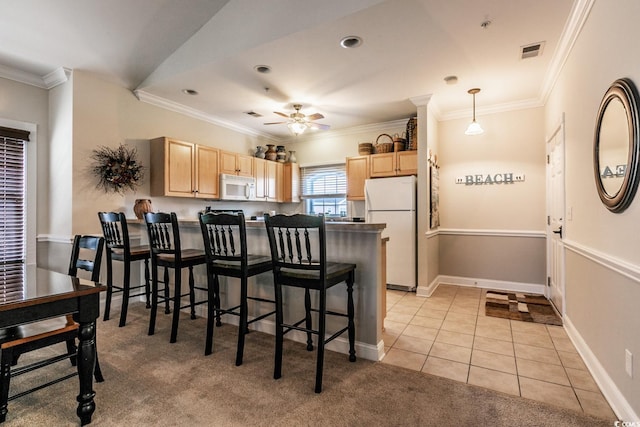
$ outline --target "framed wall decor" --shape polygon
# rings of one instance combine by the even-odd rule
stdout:
[[[440,224],[439,219],[439,174],[437,166],[430,166],[430,183],[429,187],[430,191],[430,229],[438,228]]]

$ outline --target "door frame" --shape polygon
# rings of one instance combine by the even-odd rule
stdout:
[[[546,233],[546,249],[547,255],[545,296],[550,300],[552,304],[562,317],[564,316],[566,304],[565,281],[566,274],[565,267],[565,262],[564,237],[566,233],[567,212],[566,205],[566,157],[565,134],[565,116],[563,112],[559,125],[555,126],[550,136],[546,138],[545,144],[546,156],[546,219],[545,223]],[[551,214],[551,201],[552,193],[551,167],[550,154],[554,145],[559,145],[562,152],[562,168],[561,199],[562,211],[563,215],[559,222],[562,228],[562,236],[559,240],[560,259],[558,267],[554,265],[551,247],[553,243],[554,233],[550,222]],[[561,307],[557,307],[551,297],[551,278],[555,267],[559,269],[558,274],[558,278],[560,282],[557,286],[560,292],[562,302]],[[556,143],[556,137],[562,138],[559,144]]]

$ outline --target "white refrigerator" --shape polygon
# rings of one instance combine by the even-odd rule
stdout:
[[[382,237],[389,237],[387,244],[387,288],[415,291],[417,282],[417,248],[416,191],[416,176],[404,176],[387,178],[367,179],[365,183],[365,199],[366,221],[370,223],[386,223],[386,227],[382,233]]]

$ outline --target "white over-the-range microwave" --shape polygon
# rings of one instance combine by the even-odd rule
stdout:
[[[255,178],[251,177],[239,176],[228,174],[220,174],[220,189],[221,199],[224,200],[248,201],[256,199]]]

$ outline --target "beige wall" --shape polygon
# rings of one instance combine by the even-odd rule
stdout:
[[[546,276],[545,245],[545,177],[544,108],[529,109],[479,116],[478,120],[486,131],[477,137],[464,135],[469,118],[446,121],[439,123],[440,199],[441,229],[439,251],[440,275],[468,279],[470,283],[480,286],[495,286],[495,281],[509,282],[503,286],[535,285],[538,292],[542,291]],[[456,184],[456,178],[479,174],[492,176],[501,173],[525,174],[525,181],[511,184],[496,184],[474,185]]]
[[[464,132],[468,123],[468,118],[441,122],[439,127],[440,149],[440,187],[442,196],[440,202],[442,229],[523,230],[543,231],[545,222],[545,182],[544,109],[536,108],[481,116],[477,119],[485,129],[485,133],[477,136],[465,136]],[[456,177],[469,175],[507,173],[525,173],[525,181],[512,184],[474,185],[455,184]]]
[[[640,203],[638,195],[627,210],[620,214],[612,214],[601,203],[596,192],[593,169],[593,136],[598,105],[609,85],[617,78],[628,77],[640,86],[640,56],[635,54],[640,30],[636,19],[640,14],[640,3],[635,0],[619,0],[614,2],[596,1],[555,86],[546,106],[546,132],[549,136],[565,114],[566,154],[566,207],[572,211],[572,218],[566,222],[566,318],[581,352],[587,359],[589,367],[595,372],[606,396],[623,419],[637,421],[640,413],[640,344],[637,303],[640,299]],[[633,379],[625,373],[625,348],[633,354]]]

